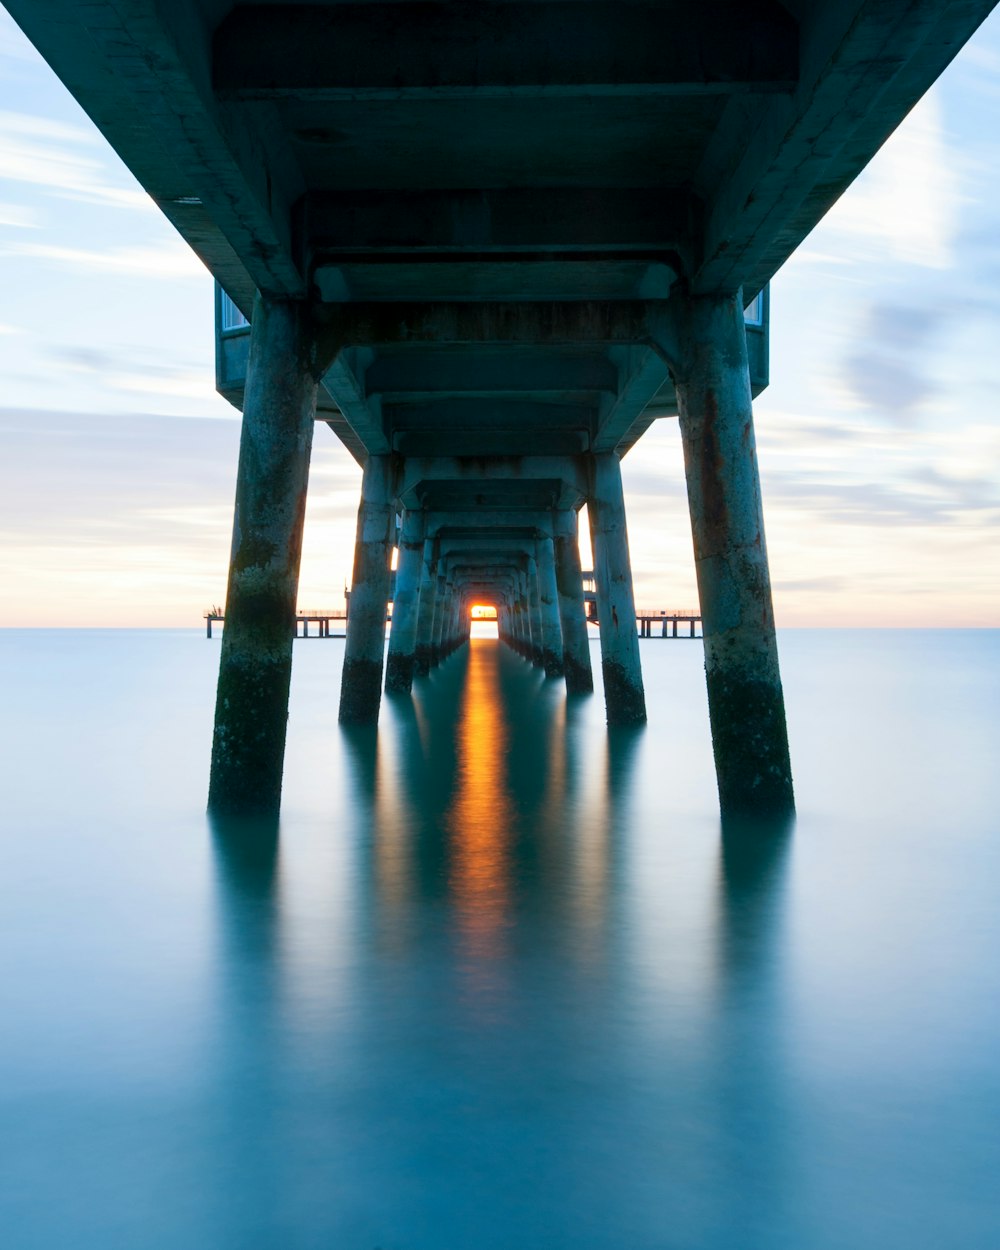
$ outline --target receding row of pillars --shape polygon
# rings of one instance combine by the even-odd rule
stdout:
[[[722,812],[788,812],[794,805],[756,459],[741,294],[687,298],[676,310],[677,342],[671,368],[677,396],[700,602],[713,746]],[[224,811],[276,811],[280,797],[302,530],[319,376],[315,336],[304,304],[258,297],[253,317],[213,745],[209,806]],[[564,675],[570,692],[592,688],[574,512],[557,509],[531,540],[489,572],[498,601],[498,626],[502,640],[553,676]],[[448,560],[419,510],[403,515],[385,686],[399,693],[468,638],[468,598],[483,570],[462,568],[458,553]],[[620,467],[613,451],[585,456],[605,696],[610,725],[642,722],[646,718]],[[342,721],[369,723],[377,718],[381,692],[391,551],[396,533],[394,457],[372,454],[364,469],[340,709]]]

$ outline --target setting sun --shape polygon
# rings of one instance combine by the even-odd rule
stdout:
[[[471,607],[470,614],[471,620],[476,621],[493,621],[497,620],[497,609],[492,605],[475,604]]]

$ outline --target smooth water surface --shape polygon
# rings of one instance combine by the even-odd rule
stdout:
[[[789,632],[780,638],[800,817],[794,831],[719,829],[699,643],[652,639],[641,644],[651,722],[643,732],[607,733],[600,696],[574,701],[492,640],[474,640],[404,700],[386,702],[378,733],[343,733],[336,722],[342,641],[297,642],[281,829],[210,825],[203,814],[218,645],[191,632],[0,632],[0,758],[4,761],[0,962],[0,1241],[14,1250],[216,1248],[695,1250],[993,1250],[1000,1245],[1000,644],[998,632]]]

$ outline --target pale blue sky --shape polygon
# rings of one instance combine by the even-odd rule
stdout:
[[[772,288],[771,386],[755,407],[778,624],[1000,624],[1000,85],[1000,16],[995,14],[776,279]],[[224,594],[239,426],[237,414],[213,392],[212,282],[0,7],[0,573],[4,587],[0,624],[191,624]],[[685,606],[695,598],[677,426],[659,422],[624,462],[637,598],[650,606]],[[335,438],[320,428],[314,452],[300,604],[336,604],[350,570],[359,470]]]

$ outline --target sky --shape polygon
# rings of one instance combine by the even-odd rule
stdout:
[[[1000,605],[1000,10],[994,14],[771,283],[771,384],[754,405],[775,609],[779,626],[999,626]],[[224,601],[239,434],[239,414],[214,392],[213,282],[0,6],[0,626],[193,626],[207,607]],[[622,463],[637,604],[687,608],[697,602],[677,421],[658,421]],[[299,599],[300,607],[339,607],[351,567],[360,470],[332,433],[320,425],[314,444]]]

